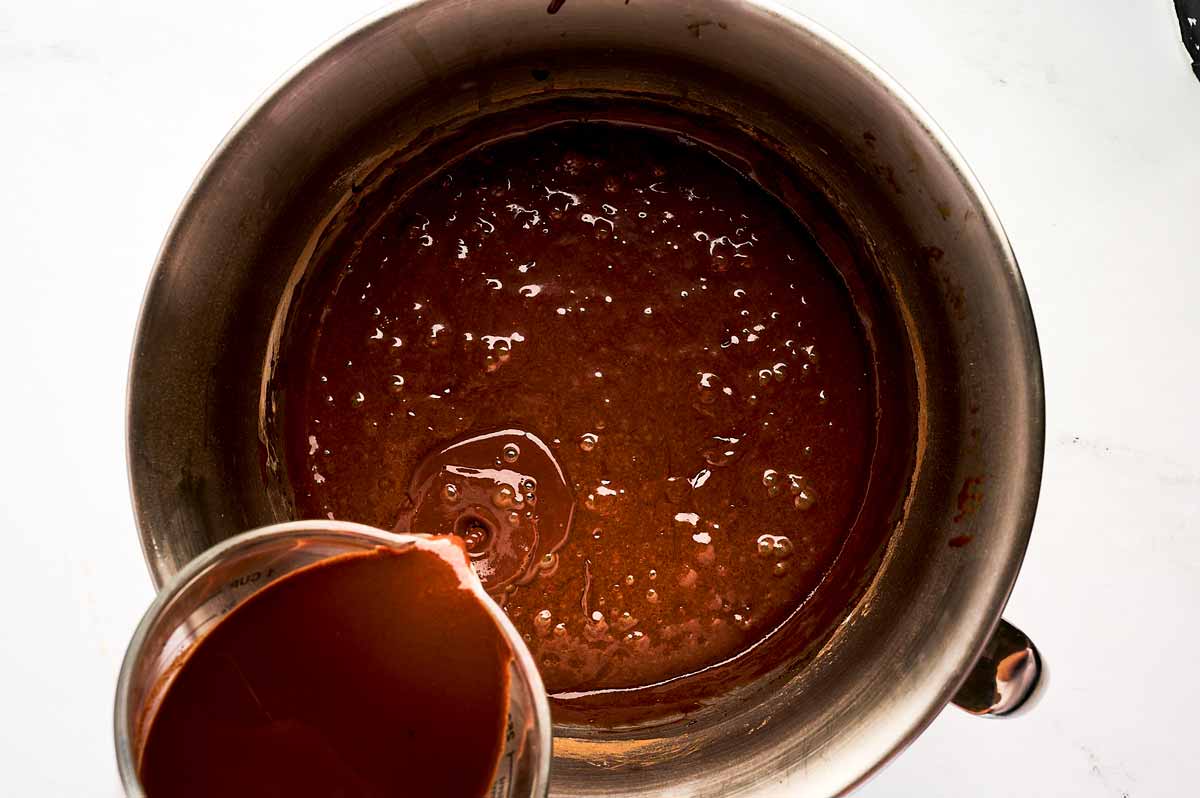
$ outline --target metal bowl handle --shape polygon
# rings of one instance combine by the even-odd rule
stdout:
[[[1047,680],[1043,660],[1036,646],[1021,630],[1002,619],[968,677],[952,700],[957,706],[975,715],[993,718],[1007,718],[1022,713],[1032,707],[1043,692]]]

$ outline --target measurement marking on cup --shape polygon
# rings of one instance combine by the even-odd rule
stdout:
[[[264,571],[260,570],[241,575],[230,582],[228,586],[232,589],[240,589],[256,583],[265,578],[270,578],[274,573],[274,568],[269,568]]]

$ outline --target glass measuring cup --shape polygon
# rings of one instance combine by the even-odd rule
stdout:
[[[415,536],[390,533],[359,524],[334,521],[302,521],[274,525],[247,532],[216,545],[198,556],[164,586],[137,627],[122,664],[117,685],[114,724],[119,774],[127,797],[144,798],[145,793],[138,777],[139,758],[153,714],[169,683],[169,674],[187,650],[242,600],[293,571],[341,554],[371,550],[381,545],[401,550],[414,545]],[[503,611],[486,595],[481,584],[474,582],[474,589],[512,651],[507,729],[504,746],[487,798],[546,798],[551,752],[551,723],[545,689],[529,651]]]

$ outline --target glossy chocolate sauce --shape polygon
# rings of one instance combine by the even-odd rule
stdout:
[[[149,726],[140,760],[140,779],[149,798],[225,795],[351,797],[418,795],[476,798],[486,794],[502,750],[507,718],[510,651],[490,615],[464,580],[473,579],[461,547],[442,539],[402,552],[385,548],[343,555],[289,574],[243,601],[193,646],[166,678],[172,678]]]
[[[456,532],[466,538],[478,573],[529,643],[557,709],[572,701],[637,703],[626,691],[667,683],[739,657],[795,615],[826,579],[854,529],[869,526],[874,541],[883,541],[902,490],[902,468],[883,472],[891,499],[863,509],[878,447],[911,448],[911,426],[894,441],[878,440],[881,417],[910,418],[907,393],[880,391],[881,375],[902,372],[906,363],[881,361],[846,281],[814,240],[813,226],[693,138],[631,125],[594,122],[556,124],[479,147],[406,192],[378,191],[358,205],[359,225],[319,263],[326,289],[282,351],[283,448],[298,513],[430,533]],[[793,632],[792,653],[828,634],[834,619],[828,612]],[[842,614],[862,584],[846,578],[824,602]],[[891,328],[877,319],[871,331],[891,336]],[[857,556],[869,561],[878,551],[865,545]],[[701,692],[723,689],[719,678]]]

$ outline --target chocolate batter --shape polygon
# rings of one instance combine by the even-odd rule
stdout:
[[[638,126],[589,122],[557,124],[480,147],[404,194],[376,192],[355,211],[364,222],[319,265],[330,285],[305,328],[294,331],[283,352],[284,453],[299,513],[431,533],[456,532],[466,538],[479,575],[529,642],[549,691],[561,702],[669,682],[738,657],[778,628],[816,592],[857,524],[882,530],[895,503],[863,516],[882,413],[908,414],[906,395],[879,392],[880,364],[843,276],[831,266],[806,226],[788,208],[695,140]],[[813,641],[832,627],[803,631]]]
[[[404,552],[384,548],[340,556],[291,573],[238,605],[186,654],[151,721],[140,759],[140,778],[148,796],[188,796],[247,795],[296,797],[426,795],[474,798],[487,794],[502,748],[507,718],[509,647],[477,597],[463,583],[472,577],[462,548],[444,538]]]

